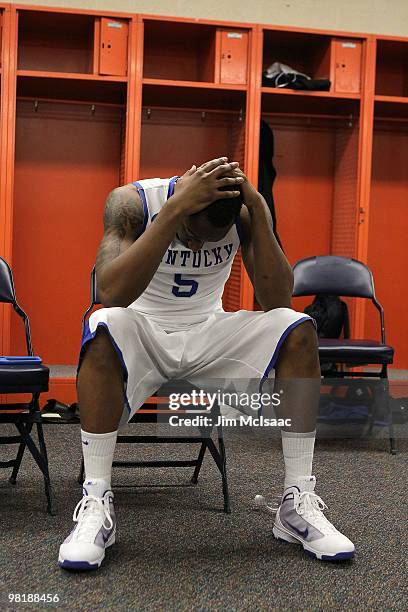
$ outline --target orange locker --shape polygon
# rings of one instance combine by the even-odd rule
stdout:
[[[227,30],[217,29],[217,35],[219,43],[217,46],[218,51],[216,59],[216,82],[232,84],[247,84],[248,48],[248,32],[240,30]]]
[[[361,71],[362,45],[361,41],[346,39],[333,39],[332,44],[332,55],[333,59],[332,68],[332,75],[333,91],[337,93],[359,93],[361,89]]]
[[[99,65],[99,73],[102,75],[107,75],[126,76],[127,72],[128,40],[128,22],[124,20],[120,20],[108,18],[101,18],[100,27],[100,42]]]

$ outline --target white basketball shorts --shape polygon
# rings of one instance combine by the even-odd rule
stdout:
[[[223,312],[214,313],[204,322],[193,325],[188,330],[176,331],[167,331],[149,318],[131,308],[112,307],[99,309],[91,315],[83,335],[80,362],[86,345],[94,338],[99,326],[103,327],[109,334],[123,366],[125,385],[124,390],[125,416],[129,421],[134,414],[161,385],[173,379],[189,381],[192,385],[196,381],[220,379],[265,379],[274,367],[281,347],[290,331],[303,322],[313,319],[306,315],[288,308],[279,308],[266,312],[251,311]]]

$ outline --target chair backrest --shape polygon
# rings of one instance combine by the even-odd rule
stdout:
[[[99,298],[97,288],[96,271],[95,266],[92,269],[90,277],[90,304],[84,314],[82,318],[82,330],[84,334],[87,321],[87,319],[95,305],[99,305],[101,303]]]
[[[14,304],[16,300],[12,271],[8,263],[4,259],[0,257],[0,303],[9,303]]]
[[[10,303],[15,311],[23,320],[25,328],[25,337],[28,355],[34,356],[31,338],[30,326],[29,319],[27,315],[17,302],[15,291],[12,270],[8,263],[0,256],[0,303]]]
[[[373,276],[369,268],[364,264],[354,259],[338,256],[317,256],[304,259],[296,263],[293,269],[294,277],[294,286],[293,293],[294,297],[318,294],[357,297],[375,299]]]
[[[97,284],[96,275],[96,271],[95,266],[94,266],[91,272],[91,306],[100,304],[101,303],[98,295]]]

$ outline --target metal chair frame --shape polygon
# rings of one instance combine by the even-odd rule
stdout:
[[[13,468],[9,481],[12,486],[16,484],[18,474],[26,447],[27,447],[34,459],[43,474],[48,513],[54,514],[53,497],[49,473],[48,460],[42,425],[39,399],[41,392],[32,385],[31,389],[24,386],[20,388],[7,383],[0,385],[0,394],[31,393],[31,401],[24,403],[8,403],[0,404],[0,423],[13,423],[20,435],[10,436],[0,436],[0,444],[6,445],[13,444],[19,444],[16,459],[0,462],[0,468]],[[1,277],[5,281],[0,288],[0,303],[10,303],[16,313],[23,321],[25,329],[25,338],[28,356],[34,356],[32,344],[29,319],[27,315],[17,302],[12,271],[8,263],[0,256]],[[35,443],[31,434],[34,423],[36,425],[39,448]]]

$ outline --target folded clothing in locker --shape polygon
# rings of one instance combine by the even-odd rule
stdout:
[[[329,79],[313,79],[309,76],[289,66],[279,62],[275,62],[264,71],[262,81],[263,86],[282,88],[288,88],[296,90],[301,90],[320,91],[324,90],[328,91],[330,89],[331,83]]]

